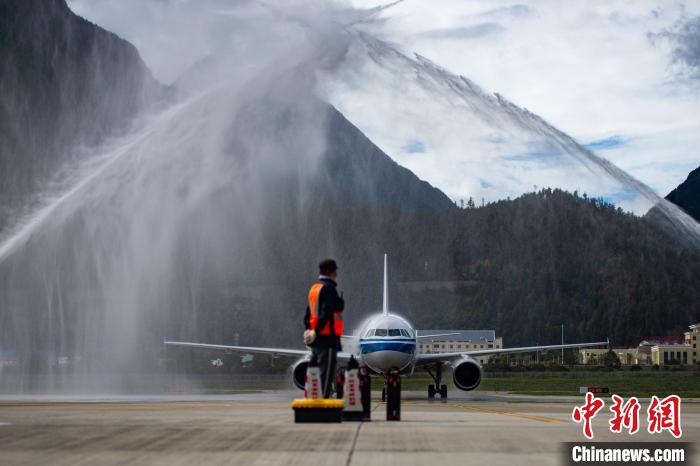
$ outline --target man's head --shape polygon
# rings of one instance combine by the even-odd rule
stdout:
[[[326,276],[330,277],[334,280],[337,276],[337,271],[338,267],[334,259],[325,259],[319,263],[319,273]]]

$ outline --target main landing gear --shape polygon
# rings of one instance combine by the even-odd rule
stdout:
[[[434,384],[428,385],[428,400],[434,400],[436,394],[439,394],[442,402],[447,402],[447,385],[441,384],[442,378],[442,363],[436,363],[435,368],[434,374],[430,369],[426,367],[426,370],[433,380]]]

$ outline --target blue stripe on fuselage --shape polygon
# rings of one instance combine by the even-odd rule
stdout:
[[[389,340],[365,340],[360,343],[362,354],[366,354],[381,351],[393,351],[411,354],[415,353],[415,341],[409,340],[399,340],[395,341]]]
[[[369,343],[384,342],[402,342],[415,344],[417,340],[410,338],[403,338],[371,337],[369,338],[363,338],[359,340],[361,344]]]

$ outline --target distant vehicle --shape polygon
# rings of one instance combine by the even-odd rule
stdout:
[[[222,367],[224,364],[223,360],[221,358],[217,358],[210,361],[211,365],[215,367]]]
[[[245,366],[251,364],[254,360],[254,355],[250,354],[245,354],[241,356],[241,364]]]
[[[570,348],[580,348],[609,345],[608,341],[602,342],[492,349],[484,349],[445,353],[417,354],[415,342],[419,339],[428,339],[452,334],[417,335],[416,331],[405,319],[394,313],[389,313],[388,294],[387,256],[384,255],[383,311],[368,319],[358,334],[345,337],[353,351],[338,352],[338,362],[347,362],[352,355],[375,374],[384,377],[394,371],[407,376],[412,375],[416,368],[424,368],[435,382],[428,386],[428,397],[433,398],[438,393],[444,400],[447,396],[447,386],[441,383],[444,366],[451,366],[454,385],[461,390],[468,391],[476,389],[480,384],[483,374],[482,366],[474,357]],[[267,354],[300,358],[292,367],[293,380],[297,388],[303,390],[310,354],[308,350],[260,347],[231,346],[189,342],[164,341],[165,345]]]

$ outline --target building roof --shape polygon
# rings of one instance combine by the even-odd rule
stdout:
[[[435,337],[434,341],[495,341],[495,330],[416,330],[418,336],[432,335],[455,334],[447,336]]]
[[[644,344],[659,345],[659,344],[663,345],[674,344],[684,344],[685,340],[683,336],[648,336],[643,338],[643,342],[639,345]]]
[[[677,349],[682,350],[691,348],[690,347],[690,345],[686,344],[662,344],[660,345],[656,345],[652,347],[652,351],[654,349]]]
[[[611,349],[605,348],[579,348],[580,352],[603,353],[607,353]],[[624,347],[613,347],[612,350],[614,352],[635,352],[639,349],[635,347],[634,348]]]
[[[692,329],[700,328],[700,323],[695,323],[697,324],[690,325],[689,328]]]

